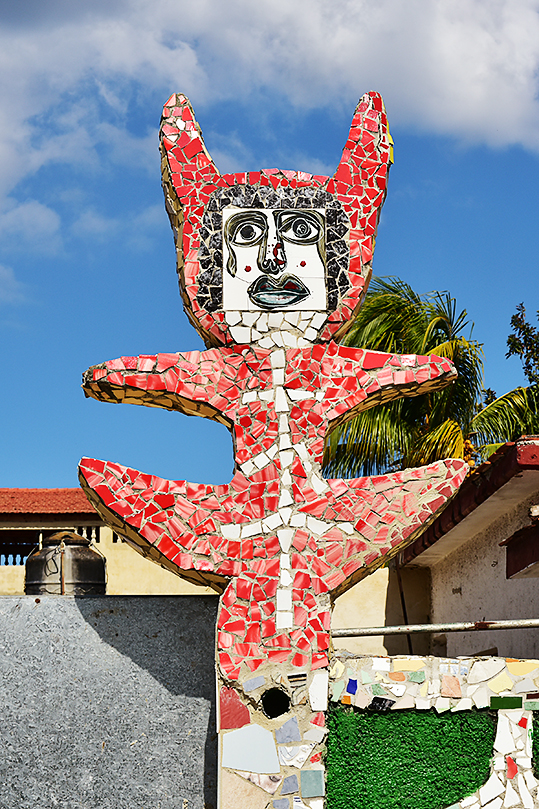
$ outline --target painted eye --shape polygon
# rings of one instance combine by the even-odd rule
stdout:
[[[280,232],[286,240],[296,243],[303,244],[313,244],[319,239],[322,227],[321,223],[317,217],[303,214],[292,214],[282,218],[280,225]]]
[[[312,225],[304,219],[296,219],[293,223],[292,228],[294,235],[299,239],[305,239],[310,237],[313,233],[314,229]]]
[[[243,222],[245,223],[240,223],[234,231],[232,240],[235,245],[242,246],[251,246],[257,243],[262,235],[264,230],[262,226],[255,222]]]

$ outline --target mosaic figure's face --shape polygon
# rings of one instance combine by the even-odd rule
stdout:
[[[161,132],[162,171],[166,202],[176,242],[179,280],[185,312],[208,346],[254,344],[266,350],[275,347],[306,347],[317,341],[340,340],[348,330],[362,302],[372,270],[371,264],[380,210],[385,197],[388,172],[392,157],[392,146],[382,99],[376,92],[364,95],[357,104],[340,162],[332,176],[273,168],[222,175],[207,151],[200,127],[187,98],[180,93],[171,96],[164,108]]]
[[[327,310],[325,233],[325,213],[319,209],[241,209],[231,206],[223,209],[223,305],[224,311]]]

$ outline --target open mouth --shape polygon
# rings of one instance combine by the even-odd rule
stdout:
[[[268,309],[280,308],[292,305],[302,301],[309,296],[310,292],[300,279],[292,275],[285,275],[278,279],[271,278],[270,276],[262,275],[248,288],[247,293],[252,302],[261,307]]]

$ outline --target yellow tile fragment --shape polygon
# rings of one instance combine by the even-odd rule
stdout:
[[[508,691],[512,690],[514,683],[505,671],[503,671],[487,683],[490,689],[494,692],[499,694],[503,691]]]
[[[419,693],[422,698],[426,698],[428,691],[428,681],[426,680],[421,687]]]
[[[393,662],[393,671],[417,671],[425,666],[425,659],[395,659]]]
[[[507,662],[507,669],[509,673],[515,676],[524,676],[530,673],[534,670],[539,667],[539,660],[527,660],[523,661]]]
[[[341,661],[336,660],[333,665],[331,669],[330,674],[331,678],[335,679],[339,679],[345,671],[345,667]]]

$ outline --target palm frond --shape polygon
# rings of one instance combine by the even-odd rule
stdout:
[[[464,458],[464,437],[461,426],[453,419],[448,419],[417,437],[411,446],[404,460],[406,466],[419,466],[426,465],[440,459],[451,458]]]

